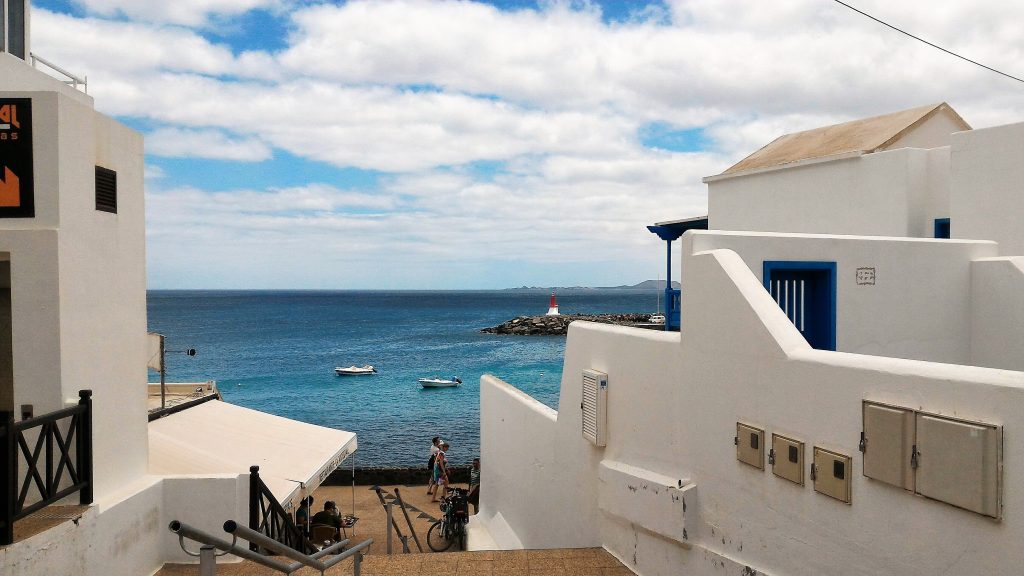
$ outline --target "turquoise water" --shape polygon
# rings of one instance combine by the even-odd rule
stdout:
[[[480,334],[479,330],[519,315],[539,315],[547,311],[549,292],[508,290],[504,291],[150,291],[148,295],[149,330],[166,334],[168,382],[217,380],[225,401],[314,424],[356,432],[359,440],[356,465],[425,465],[431,436],[440,435],[452,444],[450,455],[454,463],[467,463],[479,453],[479,377],[487,372],[496,375],[557,410],[565,336],[516,336]],[[656,303],[653,291],[579,289],[558,292],[562,313],[607,313],[652,311]],[[464,381],[459,388],[422,389],[417,377],[458,376]],[[371,376],[336,376],[334,366],[373,364],[379,373]],[[196,347],[196,357],[172,351]]]

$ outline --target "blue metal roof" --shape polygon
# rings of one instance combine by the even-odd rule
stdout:
[[[698,229],[703,230],[708,229],[708,216],[700,216],[676,221],[660,222],[647,227],[649,231],[657,235],[662,239],[668,241],[673,241],[677,239],[688,230]]]

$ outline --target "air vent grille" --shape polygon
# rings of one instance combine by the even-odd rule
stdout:
[[[115,171],[98,166],[95,166],[95,190],[96,210],[113,213],[117,213],[117,175]]]
[[[581,410],[582,414],[582,436],[598,446],[606,446],[607,393],[607,374],[589,369],[583,371],[582,380]]]

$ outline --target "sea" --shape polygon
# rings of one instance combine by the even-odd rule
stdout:
[[[167,382],[216,381],[224,400],[234,404],[322,426],[356,432],[358,440],[355,466],[425,466],[432,436],[440,436],[451,444],[450,457],[454,464],[466,464],[479,454],[479,380],[483,374],[493,374],[557,410],[566,337],[562,336],[521,336],[482,334],[480,330],[521,315],[542,315],[548,310],[549,290],[516,289],[477,291],[148,291],[148,330],[166,335]],[[619,289],[566,289],[556,292],[561,313],[608,313],[655,312],[657,303],[655,290]],[[418,377],[460,377],[463,384],[457,388],[423,389],[417,382]],[[334,367],[372,364],[379,372],[366,376],[337,376]],[[189,347],[197,350],[194,357],[184,353]],[[150,382],[159,380],[158,374],[151,371]]]

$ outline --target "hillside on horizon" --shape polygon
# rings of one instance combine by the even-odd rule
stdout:
[[[506,290],[608,290],[665,290],[665,280],[646,280],[633,285],[605,286],[598,287],[584,286],[524,286],[512,288],[506,288]],[[673,280],[672,285],[672,289],[680,289],[680,283]]]

